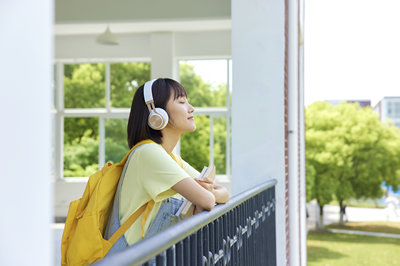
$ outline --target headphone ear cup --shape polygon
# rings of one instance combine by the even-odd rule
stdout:
[[[168,123],[169,118],[167,113],[164,109],[160,108],[155,108],[156,111],[152,110],[149,116],[148,120],[148,124],[152,129],[156,130],[160,130],[164,128]]]
[[[163,120],[163,124],[161,126],[160,130],[166,127],[169,121],[169,117],[167,113],[164,109],[160,108],[156,108],[156,111],[162,116]]]

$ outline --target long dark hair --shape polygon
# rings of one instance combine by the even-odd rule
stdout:
[[[144,84],[137,89],[137,90],[133,98],[128,122],[127,133],[127,137],[129,148],[132,148],[134,145],[142,140],[150,139],[161,145],[162,132],[158,130],[155,130],[149,127],[147,122],[148,120],[149,112],[144,100],[144,93],[143,95]],[[186,91],[182,85],[176,81],[168,78],[159,78],[152,84],[152,93],[155,106],[164,109],[166,112],[166,105],[173,92],[174,100],[180,97],[187,97]]]

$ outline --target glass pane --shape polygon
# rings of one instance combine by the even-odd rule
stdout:
[[[227,76],[227,60],[223,59],[224,60],[194,60],[180,61],[180,79],[181,83],[185,88],[187,90],[189,101],[194,107],[217,107],[226,106]]]
[[[64,65],[64,104],[65,108],[105,108],[105,64],[99,63],[97,64],[72,64]]]
[[[98,124],[98,118],[67,118],[64,119],[64,177],[85,177],[92,174],[98,170],[98,151],[99,147]]]
[[[200,172],[204,166],[209,166],[209,122],[210,120],[208,116],[201,115],[203,116],[195,116],[196,127],[197,129],[193,132],[183,134],[181,138],[181,157],[193,167]]]
[[[216,167],[216,173],[219,174],[226,174],[226,133],[227,135],[226,126],[226,118],[224,117],[216,117],[218,118],[214,118],[214,123],[213,127],[214,135],[214,164]]]
[[[111,80],[111,106],[115,107],[128,108],[131,106],[133,96],[137,88],[143,84],[150,79],[150,70],[151,64],[142,62],[131,62],[129,63],[118,63],[110,64]]]
[[[115,163],[121,161],[122,159],[129,150],[127,139],[127,127],[128,119],[106,119],[105,126],[105,158],[106,162],[110,162]]]

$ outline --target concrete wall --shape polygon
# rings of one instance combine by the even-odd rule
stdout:
[[[117,34],[121,44],[117,46],[110,46],[100,45],[96,43],[96,35],[76,35],[56,36],[55,41],[55,60],[91,59],[124,58],[151,59],[152,55],[152,36],[161,34],[159,33],[133,33],[131,34]],[[216,31],[182,32],[169,32],[172,36],[174,40],[173,52],[176,58],[199,58],[226,57],[231,55],[231,32],[227,30],[220,30]]]
[[[285,45],[284,32],[285,32],[284,23],[285,16],[284,1],[232,1],[232,67],[233,71],[232,116],[232,188],[233,194],[239,193],[264,181],[269,178],[274,178],[278,180],[276,191],[276,205],[277,265],[286,265],[285,216],[285,169],[284,146],[284,54]]]
[[[2,162],[0,194],[1,209],[0,230],[1,239],[0,244],[0,265],[51,265],[51,256],[52,252],[50,226],[52,215],[52,190],[50,184],[50,82],[52,78],[52,70],[51,66],[53,45],[52,38],[53,1],[46,0],[34,1],[26,0],[16,1],[0,1],[0,78],[2,103],[0,105],[0,111],[2,115],[2,124],[0,134],[0,161]]]

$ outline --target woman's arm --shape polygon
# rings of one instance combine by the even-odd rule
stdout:
[[[229,200],[230,196],[228,190],[223,186],[214,183],[213,185],[214,187],[214,195],[216,199],[216,203],[225,203]]]
[[[209,180],[201,181],[203,180],[197,180],[198,183],[204,188],[212,193],[215,197],[216,203],[225,203],[229,200],[230,196],[228,190],[224,187]]]
[[[209,210],[213,209],[215,205],[216,201],[216,197],[213,193],[209,191],[204,188],[192,178],[186,178],[175,184],[172,188],[175,191],[197,206],[201,207],[202,209]]]

